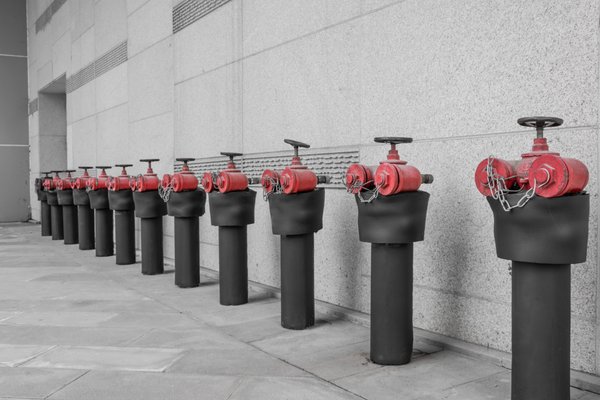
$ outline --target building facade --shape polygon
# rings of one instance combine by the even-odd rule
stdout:
[[[335,177],[326,187],[324,226],[315,239],[315,296],[319,300],[353,310],[369,313],[370,277],[369,245],[358,241],[356,204],[341,184],[342,173],[351,162],[374,164],[385,158],[386,147],[372,143],[375,136],[411,136],[415,143],[398,147],[402,158],[435,177],[435,182],[424,189],[431,193],[425,241],[415,245],[414,318],[417,327],[494,349],[510,351],[511,314],[509,262],[496,258],[491,210],[474,185],[473,173],[478,162],[491,154],[514,160],[530,149],[533,133],[515,124],[518,117],[534,115],[558,116],[565,120],[563,127],[546,132],[552,149],[585,162],[590,170],[591,220],[587,263],[572,267],[572,369],[600,374],[600,333],[598,329],[598,142],[600,45],[599,40],[600,3],[593,0],[479,1],[452,2],[429,0],[27,0],[29,103],[30,181],[43,170],[132,162],[134,175],[145,171],[139,158],[161,158],[154,170],[160,174],[173,172],[176,157],[196,157],[191,167],[199,173],[226,165],[220,151],[244,152],[243,168],[253,177],[267,166],[284,166],[292,152],[282,139],[290,138],[310,143],[312,147],[301,153],[309,167]],[[257,199],[256,223],[249,226],[249,279],[266,285],[279,287],[279,242],[272,232],[267,204]],[[201,218],[201,266],[218,271],[217,231],[207,215]],[[165,216],[165,256],[173,258],[173,222]],[[31,217],[39,220],[39,203],[31,201]]]

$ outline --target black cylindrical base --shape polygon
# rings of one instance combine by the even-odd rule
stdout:
[[[281,235],[281,324],[284,328],[300,330],[314,325],[315,318],[314,297],[314,233],[298,235]]]
[[[51,224],[52,240],[64,240],[63,219],[63,211],[62,206],[56,205],[51,205]]]
[[[141,218],[141,254],[142,258],[141,262],[142,266],[141,270],[142,274],[151,275],[162,274],[164,271],[163,248],[163,225],[162,216],[152,218]]]
[[[114,254],[113,231],[113,211],[109,209],[95,209],[96,221],[96,257],[102,257],[111,256]]]
[[[512,276],[512,372],[511,395],[512,400],[569,400],[570,394],[570,264],[553,265],[529,263],[513,261]]]
[[[174,217],[175,245],[175,283],[178,287],[185,288],[196,287],[200,285],[199,262],[199,217]]]
[[[219,272],[220,294],[220,305],[235,305],[246,304],[248,301],[248,278],[247,255],[247,226],[219,226]]]
[[[375,363],[385,365],[402,365],[410,362],[413,348],[413,323],[412,319],[413,305],[413,244],[374,244],[371,249],[371,299],[370,358]]]
[[[78,243],[78,228],[77,207],[73,205],[63,205],[63,220],[64,240],[64,244],[69,245]]]
[[[51,223],[51,206],[45,201],[41,201],[41,213],[40,217],[41,227],[41,236],[52,236]]]
[[[115,228],[116,260],[116,264],[121,265],[127,265],[136,263],[135,244],[135,225],[134,210],[127,210],[125,211],[114,211],[115,221]]]
[[[90,250],[95,248],[94,240],[94,215],[92,210],[89,205],[77,205],[78,225],[79,250]]]

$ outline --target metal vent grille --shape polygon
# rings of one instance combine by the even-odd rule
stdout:
[[[317,150],[309,151],[302,151],[300,155],[303,164],[307,166],[317,174],[328,175],[331,179],[330,185],[336,187],[343,187],[343,177],[348,166],[359,161],[359,152],[355,149],[347,149],[349,150],[331,151],[326,152]],[[265,169],[282,169],[290,164],[291,156],[291,151],[274,154],[264,155],[259,154],[253,155],[246,155],[238,160],[236,160],[236,164],[244,173],[250,177],[260,177]],[[227,163],[225,156],[218,159],[213,158],[198,159],[192,162],[188,163],[190,170],[200,178],[204,172],[216,172],[225,168]],[[177,162],[174,166],[174,171],[180,171],[182,163]]]
[[[172,16],[173,22],[173,33],[176,33],[227,3],[232,0],[184,0],[173,8]]]
[[[36,34],[45,28],[49,23],[52,17],[66,2],[66,0],[54,0],[46,9],[36,21],[35,24]]]
[[[38,98],[35,98],[28,103],[28,115],[31,115],[38,111],[39,104],[38,102]]]
[[[127,48],[127,41],[124,41],[111,50],[83,68],[67,78],[66,91],[70,93],[88,83],[112,69],[127,61],[128,57]]]

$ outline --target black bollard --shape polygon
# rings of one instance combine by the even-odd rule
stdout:
[[[541,264],[512,261],[512,372],[511,389],[514,400],[558,399],[570,399],[570,344],[571,266],[567,264]]]
[[[109,209],[95,209],[96,225],[96,242],[95,244],[97,257],[105,257],[114,255],[113,228],[113,211]]]
[[[371,248],[371,306],[370,357],[373,362],[382,365],[402,365],[410,362],[413,349],[413,244],[382,244],[372,243]]]
[[[46,200],[40,201],[41,207],[41,236],[52,236],[51,221],[51,207]]]
[[[283,327],[290,329],[304,329],[314,325],[315,321],[314,290],[314,233],[298,235],[281,235],[281,323]]]
[[[135,242],[135,227],[134,210],[128,210],[124,211],[114,210],[115,224],[116,265],[127,265],[136,263]]]
[[[95,248],[94,229],[94,211],[90,206],[90,200],[87,191],[84,189],[77,189],[73,189],[73,203],[77,208],[78,233],[79,249],[82,250],[91,250]],[[87,175],[77,179],[85,180],[89,178]],[[76,182],[79,186],[83,186],[82,182]]]
[[[51,205],[51,222],[52,236],[52,240],[63,240],[64,238],[62,206],[56,205]]]
[[[72,205],[63,205],[62,208],[63,220],[64,240],[64,244],[69,245],[78,243],[78,227],[77,210],[76,206]]]
[[[145,275],[151,275],[162,274],[164,270],[163,239],[163,225],[162,216],[151,218],[141,218],[141,237],[142,267],[141,272]]]

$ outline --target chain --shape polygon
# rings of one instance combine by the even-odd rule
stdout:
[[[174,180],[172,178],[171,180],[167,186],[168,187],[164,187],[160,184],[158,188],[158,193],[162,200],[166,203],[169,201],[171,193],[172,193],[174,184]]]
[[[523,192],[522,189],[514,190],[508,189],[506,186],[506,180],[516,178],[516,176],[506,177],[498,175],[493,167],[493,161],[494,159],[491,155],[488,159],[488,163],[486,169],[488,185],[493,199],[499,201],[504,211],[508,212],[516,208],[522,208],[535,196],[535,192],[538,185],[535,179],[532,185],[515,204],[511,205],[506,198],[506,194]]]
[[[273,179],[273,178],[269,176],[264,178],[266,180],[270,183],[271,191],[267,191],[263,184],[263,200],[268,202],[268,198],[273,194],[280,193],[282,192],[282,187],[279,181],[280,180]]]
[[[379,190],[382,185],[378,185],[373,189],[369,189],[365,186],[375,182],[372,180],[363,183],[357,180],[355,180],[350,186],[346,186],[346,191],[351,194],[356,194],[361,203],[370,203],[376,199],[379,195]],[[342,184],[346,185],[345,176],[342,176],[341,179]],[[369,197],[363,197],[363,192],[369,194]]]

